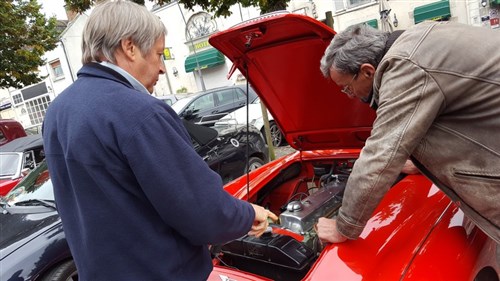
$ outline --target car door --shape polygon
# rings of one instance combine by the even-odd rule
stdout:
[[[197,123],[201,121],[202,117],[207,115],[211,115],[214,110],[215,106],[215,101],[213,93],[206,93],[208,94],[201,95],[193,100],[190,105],[188,105],[184,111],[186,113],[184,117],[189,121]]]
[[[212,92],[214,100],[215,105],[212,109],[210,113],[203,116],[199,123],[203,125],[211,126],[218,120],[224,116],[228,113],[244,105],[244,101],[240,106],[241,101],[235,88],[225,88]],[[242,92],[241,95],[245,95]]]
[[[246,95],[238,88],[228,88],[223,90],[217,91],[215,95],[216,101],[216,105],[218,113],[224,113],[224,115],[244,106],[246,103]]]

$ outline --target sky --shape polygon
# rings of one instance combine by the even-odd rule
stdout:
[[[63,20],[67,20],[66,11],[65,13],[64,4],[64,0],[37,0],[40,5],[41,3],[42,7],[42,13],[49,17],[54,16],[56,16],[56,19]]]
[[[56,16],[56,19],[63,20],[67,20],[67,16],[65,11],[64,6],[65,5],[64,0],[37,0],[42,6],[42,13],[44,13],[47,17]],[[154,3],[149,0],[146,0],[146,8],[151,9]]]

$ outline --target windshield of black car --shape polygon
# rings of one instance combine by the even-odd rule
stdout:
[[[8,193],[5,197],[6,202],[10,205],[14,205],[19,202],[34,200],[44,200],[52,202],[54,201],[54,197],[53,188],[46,162],[44,161],[35,169],[31,172],[21,181],[17,184],[15,188]]]
[[[21,154],[15,153],[4,153],[0,154],[0,177],[7,177],[16,175],[18,171],[20,158],[21,158]]]
[[[186,97],[177,101],[171,106],[174,111],[178,114],[184,109],[184,107],[195,97]]]

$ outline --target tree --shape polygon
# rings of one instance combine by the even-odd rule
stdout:
[[[193,10],[194,6],[198,5],[205,11],[213,13],[215,17],[228,17],[231,13],[229,9],[231,6],[239,3],[244,7],[248,7],[252,6],[259,7],[261,11],[261,14],[281,10],[286,10],[287,4],[291,0],[178,0],[179,3],[183,4],[186,9]],[[66,6],[69,9],[79,13],[83,12],[101,0],[65,0]],[[158,5],[168,4],[174,0],[148,0]],[[130,0],[144,6],[145,0]]]
[[[39,82],[44,78],[39,75],[39,67],[45,64],[43,56],[46,52],[55,49],[59,34],[56,28],[56,18],[47,19],[44,14],[40,13],[40,5],[34,0],[2,0],[0,3],[0,88],[21,88]]]

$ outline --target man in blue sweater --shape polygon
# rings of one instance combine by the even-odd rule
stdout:
[[[53,181],[57,204],[64,228],[81,280],[205,280],[211,272],[212,265],[207,245],[221,243],[247,234],[260,236],[268,226],[267,218],[277,219],[275,215],[261,207],[236,199],[223,190],[220,176],[212,171],[193,149],[188,135],[180,119],[170,107],[150,95],[159,76],[166,71],[162,59],[166,30],[161,21],[142,6],[126,1],[105,2],[95,7],[85,27],[83,37],[83,66],[78,73],[78,79],[52,102],[46,113],[43,130],[46,156]]]

